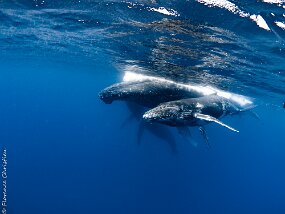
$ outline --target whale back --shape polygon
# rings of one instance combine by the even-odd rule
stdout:
[[[227,99],[219,96],[217,95],[208,95],[210,96],[198,97],[200,98],[185,99],[178,101],[177,100],[179,106],[184,106],[184,110],[185,112],[190,111],[193,113],[200,113],[213,116],[213,117],[218,118],[230,114],[234,114],[240,111],[239,110],[239,109],[234,103]]]

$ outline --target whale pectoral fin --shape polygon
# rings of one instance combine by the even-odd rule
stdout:
[[[133,120],[135,120],[135,116],[132,114],[130,114],[122,123],[120,127],[120,128],[124,128]]]
[[[189,129],[186,127],[177,127],[177,129],[180,135],[185,137],[189,137],[187,136],[191,137],[191,133]]]
[[[251,116],[256,119],[260,121],[261,121],[261,119],[259,115],[255,112],[251,110],[249,111],[248,111]]]
[[[203,127],[199,127],[199,130],[202,136],[203,137],[208,148],[209,150],[211,147],[209,143],[209,140],[205,129]]]
[[[246,108],[242,109],[237,112],[242,113],[246,113],[256,119],[260,121],[261,119],[259,115],[255,112],[252,110],[257,107],[257,105],[253,105],[251,106],[250,106]]]
[[[179,133],[185,140],[189,142],[195,147],[197,147],[198,143],[194,140],[192,136],[189,128],[187,127],[177,127],[177,129]]]
[[[137,144],[140,145],[141,145],[142,137],[145,130],[145,127],[143,122],[140,122],[137,135]]]
[[[239,110],[239,112],[245,112],[253,109],[257,107],[257,105],[252,105],[250,106]]]
[[[236,132],[240,132],[239,131],[227,125],[216,118],[209,115],[202,114],[198,113],[195,113],[194,116],[195,117],[198,119],[205,120],[205,121],[214,122],[231,130]]]

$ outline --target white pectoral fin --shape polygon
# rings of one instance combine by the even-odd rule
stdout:
[[[236,132],[240,132],[239,131],[231,127],[220,121],[214,117],[211,117],[213,116],[197,113],[196,112],[194,116],[199,119],[211,122],[214,122],[231,130]]]

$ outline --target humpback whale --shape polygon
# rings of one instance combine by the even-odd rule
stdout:
[[[194,102],[199,98],[211,96],[218,98],[217,104],[223,100],[235,105],[240,109],[244,109],[253,104],[250,98],[241,95],[217,89],[208,85],[183,84],[170,80],[164,78],[144,75],[131,72],[126,72],[123,78],[123,82],[112,85],[104,89],[98,94],[101,100],[107,104],[109,104],[117,100],[126,101],[126,103],[136,103],[142,107],[153,108],[163,105],[161,103],[180,101],[192,98]],[[173,122],[160,121],[156,118],[148,118],[147,113],[143,116],[145,120],[151,120],[169,125],[176,126],[179,132],[183,137],[187,138],[191,135],[187,126],[200,126],[200,131],[206,142],[208,145],[208,138],[204,129],[201,125],[205,124],[212,121],[230,128],[217,119],[222,116],[217,114],[217,118],[210,115],[203,115],[195,114],[195,119],[201,122],[196,124],[189,120],[188,123],[183,123],[172,121]],[[152,133],[160,132],[161,129],[158,125],[158,129],[154,126],[146,126],[147,122],[142,122],[141,120],[140,124],[138,138],[139,143],[144,129],[152,130]],[[137,113],[139,106],[134,111],[130,109],[132,115],[123,123],[122,127],[128,124],[130,120],[136,118],[144,113]],[[158,136],[163,139],[171,145],[175,145],[175,144],[171,137],[160,137],[164,135]],[[149,125],[155,125],[154,123]]]
[[[252,104],[251,100],[244,96],[224,91],[210,86],[204,85],[186,84],[180,83],[160,77],[156,77],[126,72],[124,77],[123,82],[112,85],[104,89],[98,94],[100,99],[107,104],[111,104],[112,102],[117,100],[134,102],[142,106],[149,108],[153,108],[164,102],[179,100],[189,98],[196,98],[214,94],[220,97],[226,98],[236,103],[241,106]]]
[[[136,102],[135,103],[145,107],[152,108],[164,102],[178,100],[188,98],[193,98],[203,96],[201,92],[190,89],[183,85],[172,82],[162,82],[158,80],[146,80],[140,81],[127,81],[111,85],[100,92],[99,95],[100,99],[107,104],[109,104],[116,100]]]
[[[148,111],[143,115],[143,119],[150,122],[155,122],[172,126],[197,126],[201,127],[205,125],[210,122],[214,122],[231,130],[236,132],[240,132],[239,131],[224,123],[218,119],[223,117],[223,116],[236,114],[250,109],[254,107],[253,105],[242,106],[236,103],[229,99],[220,96],[214,95],[203,96],[205,97],[196,98],[184,99],[176,101],[172,101],[163,103],[152,109]]]

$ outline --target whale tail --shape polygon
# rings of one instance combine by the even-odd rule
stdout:
[[[198,113],[195,113],[194,116],[195,117],[198,119],[205,120],[205,121],[214,122],[231,130],[235,132],[239,132],[239,131],[222,122],[216,118],[209,115],[202,114]]]

